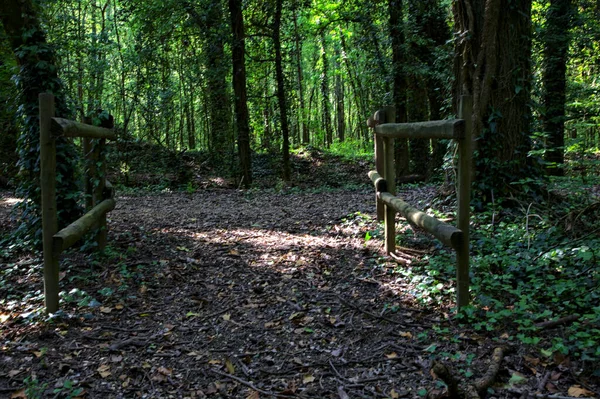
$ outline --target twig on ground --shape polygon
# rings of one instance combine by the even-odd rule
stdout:
[[[487,389],[494,381],[499,371],[501,362],[503,360],[505,349],[500,347],[494,350],[491,362],[487,371],[484,376],[477,380],[472,384],[459,384],[449,368],[440,362],[435,363],[431,371],[439,378],[447,384],[448,388],[448,398],[453,399],[457,398],[478,399],[484,395]]]
[[[240,378],[235,376],[228,373],[222,372],[211,367],[208,371],[213,373],[237,382],[247,387],[265,395],[285,398],[289,398],[291,396],[299,396],[294,394],[293,395],[287,394],[280,394],[275,392],[267,391],[257,387],[253,384]]]
[[[518,395],[522,397],[529,397],[539,399],[575,399],[574,397],[558,395],[551,395],[535,393],[531,393],[525,390],[520,390],[512,388],[507,390],[509,392],[513,394]]]
[[[416,324],[412,323],[407,323],[390,319],[386,317],[377,315],[373,313],[367,311],[359,307],[348,302],[340,296],[338,296],[338,298],[342,304],[358,311],[375,319],[383,320],[389,322],[393,324],[405,326],[413,326]],[[421,326],[423,325],[418,325]]]
[[[573,314],[573,315],[566,316],[558,319],[541,322],[534,325],[537,327],[543,329],[549,329],[560,325],[569,323],[578,320],[581,316],[577,314]]]

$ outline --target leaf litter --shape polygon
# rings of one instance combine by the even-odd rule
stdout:
[[[63,314],[47,322],[27,322],[19,305],[0,302],[2,320],[0,360],[0,396],[22,397],[24,387],[44,398],[53,396],[57,386],[81,387],[84,397],[123,398],[183,397],[188,398],[255,398],[278,397],[321,398],[363,398],[442,397],[441,383],[429,374],[434,359],[443,359],[455,366],[458,377],[483,376],[498,336],[480,336],[455,323],[445,309],[427,308],[417,303],[394,272],[394,260],[381,258],[383,239],[364,239],[380,228],[374,221],[373,192],[368,188],[317,192],[276,193],[267,191],[207,190],[192,194],[176,193],[118,198],[118,206],[109,216],[109,239],[111,247],[106,257],[91,259],[78,253],[70,253],[61,262],[64,292],[76,289],[94,298],[86,303],[62,300]],[[518,392],[561,393],[574,397],[597,396],[597,386],[577,377],[576,368],[563,358],[559,364],[517,348],[507,355],[490,397],[519,396]],[[20,294],[41,289],[41,280],[35,279],[20,286]],[[428,251],[422,248],[408,248],[404,256],[415,259]],[[34,258],[10,260],[5,266],[40,262]],[[420,190],[404,196],[432,196],[433,190]],[[14,289],[1,287],[7,298],[19,294]],[[447,335],[435,333],[446,328]]]

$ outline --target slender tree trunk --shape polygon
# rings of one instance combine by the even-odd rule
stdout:
[[[339,61],[341,54],[339,47],[336,44],[335,61],[335,67],[336,71],[335,76],[335,89],[336,111],[336,119],[338,140],[342,143],[345,139],[345,127],[346,127],[344,103],[344,88]]]
[[[331,118],[330,102],[329,81],[328,77],[329,73],[329,61],[326,46],[326,38],[325,33],[322,33],[321,38],[321,56],[322,64],[321,87],[322,101],[323,123],[323,129],[325,132],[325,144],[328,148],[332,144],[333,138]]]
[[[250,138],[249,119],[249,114],[247,104],[246,81],[245,56],[245,41],[244,25],[241,0],[229,0],[229,7],[231,19],[231,25],[233,36],[232,53],[233,75],[233,84],[235,99],[235,113],[237,126],[238,148],[240,167],[243,183],[246,188],[249,188],[252,182]]]
[[[544,34],[544,66],[542,79],[544,91],[542,100],[545,108],[543,119],[543,129],[547,136],[545,159],[549,164],[547,171],[550,175],[560,176],[564,174],[564,133],[566,90],[566,74],[570,36],[569,32],[572,16],[572,0],[551,0],[547,15],[546,30]]]
[[[275,50],[275,60],[277,87],[277,95],[280,114],[280,120],[283,139],[282,147],[283,169],[283,179],[288,182],[291,178],[289,144],[289,128],[287,116],[287,107],[284,80],[281,42],[280,37],[282,9],[282,0],[276,0],[276,4],[275,17],[273,29],[273,38]]]
[[[427,90],[425,86],[425,82],[422,76],[410,76],[410,86],[411,100],[408,107],[408,121],[413,122],[424,121],[428,120],[428,107]],[[429,140],[423,139],[409,139],[410,150],[410,154],[413,166],[412,172],[421,176],[427,177],[430,156],[429,145]]]
[[[388,4],[389,14],[389,27],[392,45],[393,96],[394,104],[396,110],[396,123],[403,123],[407,121],[407,111],[406,106],[407,88],[406,77],[404,67],[405,39],[403,25],[403,4],[402,0],[389,0]],[[397,139],[395,149],[396,173],[397,178],[409,174],[409,148],[407,139]]]
[[[192,5],[186,1],[183,5],[188,13],[206,36],[205,52],[207,59],[207,76],[208,104],[210,120],[209,148],[217,162],[223,161],[232,144],[230,109],[231,109],[226,78],[228,68],[225,58],[224,43],[223,18],[220,1],[209,2],[207,9],[202,11],[206,14],[200,15]]]
[[[437,120],[442,119],[441,109],[444,99],[448,95],[443,78],[445,71],[436,66],[436,56],[435,49],[444,46],[451,38],[450,31],[446,20],[444,11],[439,0],[409,0],[409,19],[413,21],[415,32],[420,39],[414,46],[415,54],[426,73],[420,78],[425,80],[425,88],[429,105],[429,120]],[[442,166],[444,154],[446,150],[445,140],[432,139],[431,143],[432,153],[429,159],[428,171],[430,175],[435,170]]]
[[[302,144],[309,144],[310,140],[308,125],[306,119],[306,114],[304,94],[303,72],[302,67],[302,43],[298,28],[297,17],[298,6],[296,0],[294,3],[294,12],[293,16],[296,57],[295,59],[296,63],[298,92],[299,102],[299,108],[298,117],[301,128]]]
[[[348,58],[346,41],[343,33],[341,36],[342,56],[349,78],[351,88],[357,111],[359,115],[359,120],[362,120],[364,115],[369,115],[366,104],[366,96],[364,95],[360,80],[356,75],[355,70]],[[358,138],[363,138],[366,143],[370,142],[369,128],[363,123],[359,125]]]

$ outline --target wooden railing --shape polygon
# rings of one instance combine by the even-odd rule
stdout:
[[[469,304],[469,236],[472,147],[472,125],[471,120],[472,106],[471,97],[462,95],[459,110],[459,119],[411,123],[395,123],[395,112],[393,107],[387,107],[376,112],[367,122],[368,126],[374,129],[375,137],[375,152],[376,170],[369,172],[369,176],[373,182],[376,190],[377,218],[385,221],[385,250],[387,254],[394,253],[396,240],[395,221],[396,213],[400,213],[411,223],[430,233],[444,244],[456,250],[457,268],[457,306],[460,308]],[[394,152],[394,138],[411,139],[455,139],[458,143],[457,227],[451,226],[413,207],[396,196]]]
[[[43,252],[44,264],[44,290],[46,313],[53,313],[57,311],[59,306],[59,257],[61,253],[80,239],[93,228],[98,228],[96,239],[99,249],[103,249],[106,244],[106,214],[115,208],[114,192],[112,186],[105,178],[105,169],[99,170],[97,168],[101,151],[106,139],[115,139],[117,134],[112,130],[55,117],[54,95],[42,92],[39,96],[40,128],[40,154],[42,215]],[[58,232],[56,197],[56,147],[55,138],[60,136],[69,137],[83,137],[86,156],[91,165],[86,176],[86,204],[90,210],[83,216]],[[89,139],[100,139],[94,149]],[[91,180],[98,180],[96,185]],[[104,161],[99,163],[104,166]]]

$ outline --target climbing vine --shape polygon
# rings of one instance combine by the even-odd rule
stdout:
[[[56,97],[56,115],[67,117],[71,116],[65,100],[62,82],[58,77],[53,47],[46,42],[45,35],[38,20],[35,5],[27,1],[20,2],[17,12],[2,21],[10,39],[19,69],[15,79],[18,95],[18,122],[21,126],[22,133],[17,140],[18,165],[19,171],[17,178],[17,195],[28,200],[22,202],[17,209],[20,214],[20,224],[14,233],[21,243],[41,245],[41,199],[39,175],[40,171],[39,146],[39,115],[38,94],[44,92],[53,93]],[[59,226],[63,226],[77,217],[81,213],[78,201],[80,190],[76,182],[76,175],[78,156],[75,145],[68,139],[58,137],[56,151],[57,201]],[[18,14],[20,21],[13,20]]]

